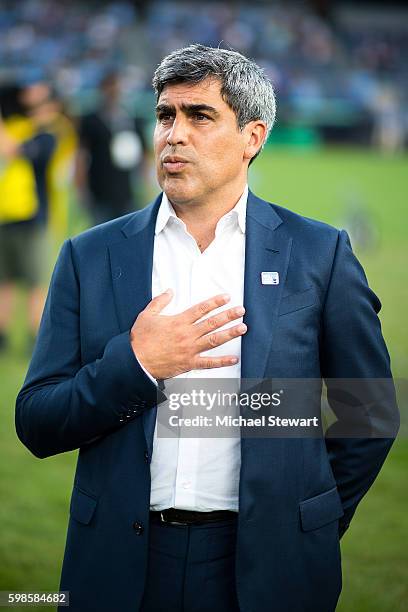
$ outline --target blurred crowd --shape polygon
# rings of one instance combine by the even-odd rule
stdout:
[[[370,133],[374,143],[389,151],[400,150],[406,144],[408,73],[404,59],[408,51],[408,13],[388,5],[381,9],[338,2],[326,3],[330,9],[323,18],[312,11],[312,4],[289,2],[206,2],[194,3],[167,1],[133,2],[58,2],[54,0],[3,0],[0,11],[0,83],[10,78],[26,81],[46,76],[53,82],[74,112],[81,112],[95,104],[97,87],[107,65],[121,67],[123,75],[123,96],[131,107],[139,106],[139,113],[143,114],[145,105],[139,101],[150,95],[151,72],[165,53],[191,42],[231,47],[251,56],[264,67],[275,83],[280,104],[280,121],[315,126],[335,136],[344,128],[368,128],[364,130],[351,129],[351,136],[357,139],[361,133]]]
[[[408,50],[408,21],[402,9],[358,9],[339,3],[323,17],[312,11],[311,4],[263,2],[211,2],[191,3],[168,1],[134,2],[90,2],[46,0],[2,0],[0,14],[0,350],[7,346],[17,285],[22,282],[27,286],[27,316],[30,346],[35,336],[45,297],[50,233],[58,245],[66,234],[71,185],[76,185],[77,200],[85,206],[90,224],[97,224],[130,212],[145,202],[137,195],[148,174],[148,142],[153,113],[152,73],[164,54],[192,42],[235,49],[255,59],[270,76],[277,90],[279,107],[277,130],[290,126],[307,126],[326,138],[374,145],[387,153],[399,153],[407,144],[408,120],[408,73],[405,60]]]

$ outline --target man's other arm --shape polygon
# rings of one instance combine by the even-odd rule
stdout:
[[[331,277],[324,304],[321,352],[321,367],[326,383],[329,403],[339,420],[330,430],[326,442],[330,461],[342,501],[344,513],[339,526],[341,537],[348,526],[357,506],[375,479],[394,441],[394,437],[370,437],[364,433],[362,437],[352,437],[352,430],[347,428],[347,437],[340,437],[347,427],[343,417],[354,419],[351,411],[364,411],[369,407],[375,419],[376,413],[390,425],[398,423],[398,415],[388,353],[382,334],[378,313],[381,307],[380,301],[369,287],[363,269],[352,251],[348,234],[344,230],[339,233],[337,247]],[[364,379],[357,395],[361,397],[362,405],[356,405],[350,394],[350,405],[346,406],[348,393],[341,393],[341,403],[338,394],[339,387],[347,391],[348,386],[347,379],[353,379],[355,388],[355,379]],[[382,384],[379,379],[389,379],[390,384]],[[364,420],[364,431],[368,431],[368,421]],[[336,438],[336,430],[341,433]],[[342,379],[338,384],[335,379]]]

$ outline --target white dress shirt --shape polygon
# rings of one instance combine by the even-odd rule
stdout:
[[[167,196],[163,195],[156,222],[152,278],[152,297],[156,297],[170,287],[173,291],[173,299],[161,314],[177,314],[196,304],[217,294],[228,293],[232,298],[227,304],[214,310],[212,314],[243,303],[246,207],[248,191],[247,185],[244,192],[234,208],[222,217],[217,223],[214,241],[201,253],[195,240],[187,231],[185,223],[178,218]],[[151,495],[150,506],[153,511],[172,507],[197,511],[230,510],[238,511],[238,496],[240,461],[240,437],[216,438],[205,437],[197,438],[186,437],[170,438],[158,437],[156,422],[151,469]],[[239,360],[237,364],[220,368],[196,370],[179,375],[178,378],[234,378],[238,392],[241,367],[241,337],[237,337],[218,347],[205,351],[201,355],[236,355]],[[241,323],[241,318],[225,325],[221,329]]]

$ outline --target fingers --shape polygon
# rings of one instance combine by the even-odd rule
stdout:
[[[208,334],[200,338],[197,342],[197,352],[201,353],[202,352],[213,348],[221,345],[225,343],[234,338],[241,336],[247,332],[247,326],[242,323],[241,324],[234,326],[222,331],[215,333]]]
[[[226,304],[230,300],[230,296],[227,294],[220,294],[213,297],[194,305],[182,313],[184,320],[188,323],[194,323],[207,314],[213,310],[222,306]]]
[[[197,338],[216,330],[226,324],[237,319],[241,318],[245,312],[245,308],[242,306],[238,306],[224,311],[216,315],[210,317],[198,323],[194,326]]]
[[[193,369],[210,369],[215,368],[228,367],[235,364],[239,361],[237,357],[231,356],[224,356],[222,357],[197,357],[194,362]]]
[[[173,297],[173,291],[169,287],[166,291],[152,299],[150,303],[146,306],[145,311],[153,314],[158,314],[169,304]]]
[[[223,344],[236,337],[242,336],[247,330],[247,326],[243,323],[219,332],[210,334],[202,337],[198,342],[199,347],[198,352],[200,353]],[[228,367],[235,364],[239,361],[237,357],[229,355],[226,356],[214,357],[207,356],[203,357],[198,354],[194,361],[193,369],[206,369]]]

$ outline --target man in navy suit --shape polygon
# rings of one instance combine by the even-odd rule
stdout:
[[[275,98],[271,83],[257,65],[236,52],[193,45],[167,56],[156,70],[153,82],[157,96],[154,142],[158,179],[163,192],[148,208],[96,227],[64,243],[54,271],[36,347],[16,408],[16,427],[20,440],[40,459],[79,448],[60,589],[70,591],[70,609],[79,612],[182,612],[329,612],[335,609],[341,589],[340,538],[348,527],[357,506],[377,475],[393,441],[389,436],[267,436],[167,438],[157,435],[157,418],[166,398],[166,385],[178,378],[219,378],[237,381],[256,379],[325,380],[334,412],[358,416],[364,405],[335,396],[333,379],[391,380],[389,358],[377,315],[381,303],[368,286],[364,273],[353,253],[346,233],[261,200],[247,190],[247,168],[262,148],[275,119]],[[380,407],[384,418],[396,417],[393,387],[375,386],[366,391],[364,407]]]

